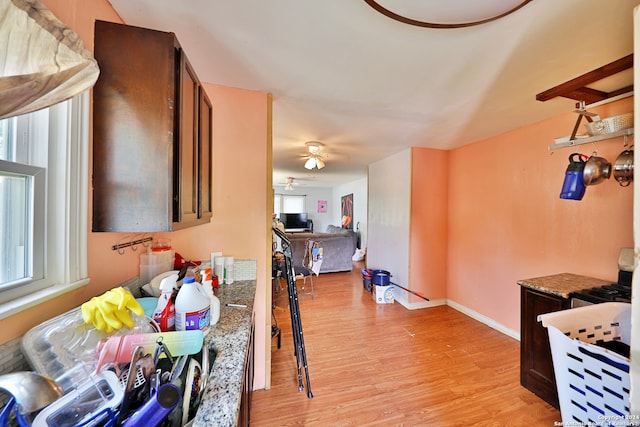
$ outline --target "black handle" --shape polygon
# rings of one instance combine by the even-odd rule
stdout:
[[[582,157],[580,153],[572,153],[569,157],[570,164],[571,163],[585,163],[585,161]],[[578,161],[575,161],[573,157],[578,156]]]
[[[579,351],[584,354],[600,361],[608,365],[619,369],[624,372],[629,373],[629,364],[626,364],[619,362],[614,361],[603,355],[596,353],[590,351],[582,347],[578,347]]]

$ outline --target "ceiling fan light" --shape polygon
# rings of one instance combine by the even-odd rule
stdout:
[[[318,169],[321,169],[325,167],[325,163],[324,162],[321,158],[317,158],[316,161],[316,165]]]
[[[317,163],[316,158],[312,157],[305,162],[304,167],[309,170],[310,170],[317,166]]]
[[[323,145],[322,143],[314,141],[310,141],[306,143],[306,144],[308,152],[312,155],[316,155],[319,154]]]
[[[287,191],[293,191],[293,186],[291,182],[288,182],[285,186],[285,188],[283,188]]]

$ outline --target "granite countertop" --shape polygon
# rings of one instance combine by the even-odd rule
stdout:
[[[520,280],[516,281],[518,285],[565,298],[569,298],[571,294],[587,288],[596,287],[612,283],[612,280],[607,280],[588,277],[570,273],[561,273],[552,275]]]
[[[245,356],[249,342],[256,285],[254,279],[244,281],[236,281],[230,285],[218,285],[216,296],[220,299],[221,307],[220,319],[216,325],[212,326],[210,331],[205,337],[205,344],[217,352],[209,378],[198,410],[193,422],[192,427],[217,426],[236,426],[241,399]],[[248,307],[227,307],[226,303],[237,304],[243,304]]]

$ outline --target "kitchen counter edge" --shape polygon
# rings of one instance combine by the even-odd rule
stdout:
[[[235,426],[237,422],[242,395],[242,386],[245,367],[245,358],[250,338],[256,286],[255,279],[245,281],[236,281],[229,285],[219,285],[216,294],[220,301],[221,308],[220,319],[216,325],[212,326],[210,331],[205,337],[205,345],[217,352],[216,357],[199,407],[191,427],[220,426]],[[229,307],[225,304],[247,305],[245,307]]]
[[[571,273],[562,273],[558,274],[527,279],[518,280],[517,284],[524,287],[564,298],[569,298],[572,293],[585,289],[604,285],[612,283],[612,281],[584,276]]]

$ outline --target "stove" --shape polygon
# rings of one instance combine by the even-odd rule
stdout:
[[[596,287],[585,289],[572,294],[571,307],[577,307],[606,302],[620,302],[631,303],[631,287],[632,273],[627,271],[620,270],[618,274],[618,282]]]

